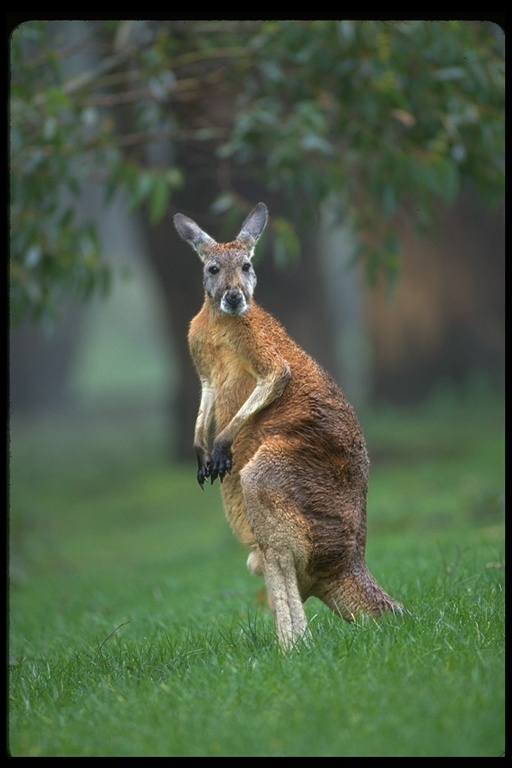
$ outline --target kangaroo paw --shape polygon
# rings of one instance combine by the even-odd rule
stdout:
[[[217,476],[222,481],[226,474],[230,474],[232,467],[232,463],[231,452],[229,448],[224,446],[217,447],[214,447],[212,459],[210,475],[212,485]]]

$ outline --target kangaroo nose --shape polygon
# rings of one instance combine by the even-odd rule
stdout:
[[[225,298],[226,302],[231,306],[229,307],[236,308],[240,304],[243,298],[239,290],[235,289],[231,289],[226,292]]]

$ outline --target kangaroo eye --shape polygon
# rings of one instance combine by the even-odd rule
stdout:
[[[251,263],[249,262],[245,262],[242,267],[242,271],[246,272],[250,271],[251,267]]]
[[[213,274],[217,274],[220,270],[218,266],[214,265],[211,265],[208,270],[210,274],[215,275]]]

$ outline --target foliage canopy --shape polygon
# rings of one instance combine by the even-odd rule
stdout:
[[[436,200],[453,201],[464,184],[470,182],[488,199],[502,199],[504,169],[504,44],[502,30],[489,23],[458,21],[147,21],[26,22],[15,30],[11,39],[10,117],[11,241],[11,309],[13,321],[51,315],[64,293],[77,292],[83,296],[108,288],[109,272],[101,257],[94,219],[86,220],[77,203],[86,181],[97,181],[107,202],[121,190],[133,209],[144,204],[153,223],[166,214],[172,195],[199,175],[216,174],[219,192],[212,209],[239,214],[252,204],[241,196],[239,179],[254,179],[283,196],[291,216],[304,222],[328,197],[340,199],[340,218],[348,214],[357,231],[374,230],[380,233],[381,249],[362,251],[370,271],[397,269],[393,232],[395,217],[405,213],[421,224],[428,220]],[[298,241],[288,220],[273,219],[273,241],[276,255],[298,253]]]

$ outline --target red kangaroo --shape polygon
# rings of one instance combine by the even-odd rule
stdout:
[[[219,244],[188,217],[177,213],[173,219],[178,233],[196,251],[203,263],[204,304],[189,326],[189,347],[202,387],[194,438],[199,484],[219,478],[225,512],[230,525],[243,544],[251,549],[247,563],[250,571],[264,576],[279,645],[286,650],[308,632],[303,603],[314,595],[348,621],[361,611],[377,617],[386,610],[402,612],[404,608],[381,588],[366,567],[366,502],[369,464],[365,442],[354,411],[333,379],[290,338],[280,323],[252,299],[257,280],[252,264],[254,248],[267,222],[267,207],[261,202],[248,215],[235,241]],[[208,441],[214,423],[214,435],[211,450]]]

